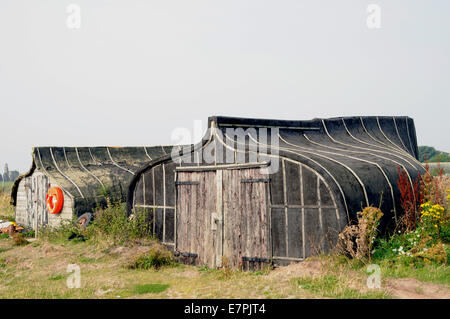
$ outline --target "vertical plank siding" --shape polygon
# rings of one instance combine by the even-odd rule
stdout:
[[[217,246],[222,244],[221,235],[218,239],[218,233],[211,228],[212,218],[212,214],[216,209],[217,187],[215,178],[217,173],[213,171],[211,172],[199,172],[191,173],[179,172],[177,179],[177,192],[178,196],[177,207],[176,239],[177,245],[176,250],[184,254],[193,254],[197,255],[193,264],[200,265],[207,265],[211,267],[219,266],[217,258]]]
[[[51,214],[47,212],[45,199],[48,189],[54,186],[59,186],[53,180],[41,172],[37,171],[32,174],[32,175],[21,180],[18,187],[16,211],[15,214],[15,218],[16,222],[25,226],[38,230],[45,226],[55,227],[59,226],[63,220],[71,220],[73,216],[73,202],[71,198],[67,193],[63,192],[64,200],[63,210],[58,214]]]
[[[246,221],[247,229],[247,242],[242,242],[242,246],[246,248],[246,256],[240,257],[256,258],[269,260],[272,256],[271,250],[269,246],[269,231],[267,197],[267,182],[263,181],[267,179],[267,175],[262,175],[259,169],[247,169],[243,170],[235,170],[236,174],[241,174],[241,200],[243,200],[243,208],[239,211],[242,222]],[[252,270],[261,269],[267,262],[243,260],[243,268]]]

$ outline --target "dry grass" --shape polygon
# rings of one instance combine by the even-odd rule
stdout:
[[[10,194],[8,189],[3,192],[0,187],[0,220],[14,220],[14,207],[10,205]]]

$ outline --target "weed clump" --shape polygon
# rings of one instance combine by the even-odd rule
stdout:
[[[165,266],[170,266],[175,264],[175,260],[173,255],[165,246],[158,244],[154,244],[148,252],[138,255],[128,266],[129,269],[145,269],[143,270],[153,269],[157,270]]]
[[[14,246],[23,246],[28,244],[29,243],[24,237],[21,233],[14,233],[12,237],[12,241]]]
[[[337,253],[352,258],[363,259],[367,258],[370,260],[371,256],[372,246],[376,237],[380,221],[383,214],[379,208],[371,207],[367,207],[363,209],[363,211],[357,213],[358,220],[358,224],[346,226],[343,231],[339,234],[336,249]]]

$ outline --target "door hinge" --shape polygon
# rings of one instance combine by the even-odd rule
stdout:
[[[270,181],[270,179],[268,178],[260,178],[258,179],[241,179],[241,183],[253,183],[262,182],[266,183]]]
[[[197,185],[200,183],[197,181],[179,181],[175,182],[175,185]]]
[[[198,256],[198,254],[186,252],[175,251],[174,254],[175,257],[180,257],[178,256],[186,257],[190,257],[197,258]]]
[[[251,257],[247,257],[243,256],[242,259],[242,261],[255,262],[259,262],[270,263],[271,261],[271,260],[267,258]]]

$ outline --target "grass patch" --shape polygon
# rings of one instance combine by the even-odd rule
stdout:
[[[79,255],[77,258],[77,259],[79,262],[87,264],[88,263],[93,263],[100,262],[100,260],[95,258],[88,257],[82,256],[84,255]]]
[[[450,269],[447,265],[437,264],[425,264],[418,267],[413,264],[407,264],[400,262],[395,262],[391,260],[384,260],[379,262],[381,273],[383,277],[400,278],[414,278],[420,281],[438,283],[446,285],[450,285]]]
[[[59,274],[57,275],[53,275],[49,277],[49,280],[55,281],[60,280],[66,278],[65,275]]]
[[[2,253],[10,250],[13,248],[7,247],[9,248],[4,247],[0,247],[0,253]]]
[[[418,263],[414,260],[403,256],[398,256],[396,257],[384,258],[372,260],[372,263],[380,266],[381,274],[381,278],[413,278],[425,282],[429,282],[447,285],[450,285],[450,267],[444,264],[430,263]],[[357,259],[351,259],[341,255],[336,255],[332,256],[324,256],[331,271],[341,271],[350,270],[359,272],[362,275],[367,276],[367,266],[370,264],[366,261]]]
[[[0,235],[0,239],[8,239],[9,238],[9,234],[7,233],[3,233],[1,234]]]
[[[334,275],[326,275],[321,277],[305,277],[295,278],[294,282],[299,288],[308,290],[315,294],[320,296],[341,299],[372,299],[389,298],[386,292],[377,291],[369,292],[361,292],[355,289],[349,288],[347,283],[346,283],[338,277]]]
[[[138,294],[157,293],[163,292],[169,288],[169,285],[167,284],[146,284],[142,285],[135,285],[134,288],[134,293]]]

